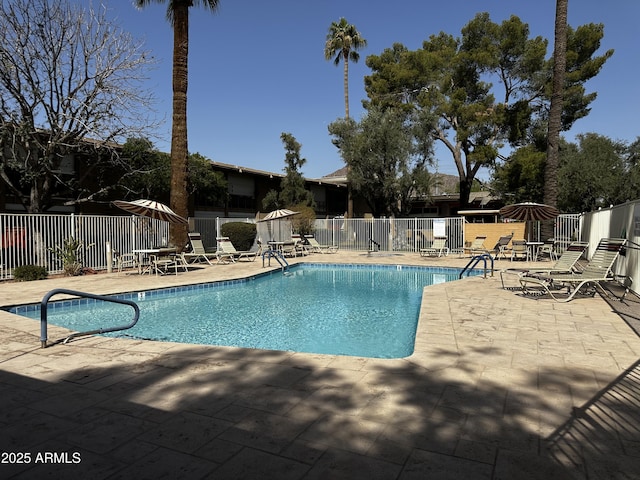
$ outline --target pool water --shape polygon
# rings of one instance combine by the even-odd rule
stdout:
[[[233,282],[223,282],[118,296],[133,299],[140,307],[140,321],[133,328],[108,335],[187,343],[382,358],[401,358],[412,354],[422,295],[423,286],[458,279],[459,269],[399,266],[341,265],[300,264],[292,267],[287,275],[278,272]],[[87,300],[52,302],[49,307],[48,323],[79,331],[129,324],[133,309],[123,305]],[[12,312],[40,319],[39,308],[17,307]]]

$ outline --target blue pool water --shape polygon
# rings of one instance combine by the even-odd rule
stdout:
[[[459,269],[397,266],[298,264],[292,267],[289,274],[273,273],[230,282],[221,282],[122,295],[117,297],[132,299],[138,303],[141,313],[139,323],[134,328],[110,335],[177,342],[329,354],[338,354],[380,358],[401,358],[412,354],[422,294],[423,286],[458,279]],[[126,306],[84,299],[80,300],[54,302],[49,306],[48,323],[79,331],[84,331],[128,324],[132,317],[132,309]],[[40,318],[39,306],[14,307],[11,312],[34,318]]]

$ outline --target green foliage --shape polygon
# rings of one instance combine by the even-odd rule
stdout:
[[[493,176],[492,189],[493,193],[503,198],[508,203],[533,202],[543,203],[544,170],[546,153],[537,149],[532,144],[515,150],[509,159],[503,163],[496,165]]]
[[[628,147],[624,144],[593,133],[577,136],[578,144],[569,144],[568,148],[562,149],[562,144],[560,153],[558,206],[562,211],[579,212],[591,211],[601,207],[623,203],[630,199],[631,192],[627,180],[629,172],[625,165],[625,157]]]
[[[229,238],[237,250],[241,251],[250,249],[254,242],[257,234],[257,228],[255,224],[243,222],[231,222],[221,225],[221,235]]]
[[[195,195],[196,201],[199,205],[208,205],[212,206],[223,205],[227,199],[228,195],[227,183],[222,174],[212,169],[210,160],[199,153],[189,154],[189,169],[188,173],[189,185],[189,193]]]
[[[281,182],[281,188],[280,192],[273,190],[269,191],[263,200],[263,208],[270,210],[281,208],[291,208],[295,205],[302,205],[314,208],[315,204],[312,193],[305,188],[305,181],[299,169],[306,163],[306,160],[300,156],[301,144],[297,142],[294,136],[289,133],[282,132],[281,139],[286,149],[285,160],[285,176]]]
[[[294,232],[303,235],[310,235],[314,233],[314,224],[316,217],[314,209],[306,205],[303,204],[299,205],[293,205],[292,210],[299,213],[291,218],[292,228]]]
[[[126,176],[122,182],[124,189],[123,198],[132,197],[154,199],[168,203],[170,195],[171,169],[171,159],[169,154],[158,151],[148,139],[142,138],[129,138],[123,147],[122,155],[129,165],[134,173]],[[219,205],[224,203],[228,194],[226,181],[221,173],[213,170],[209,159],[198,153],[189,154],[189,168],[188,172],[189,188],[188,193],[195,196],[199,205]]]
[[[361,196],[368,204],[374,216],[404,216],[410,211],[412,197],[428,195],[432,178],[425,167],[429,160],[429,148],[414,136],[415,131],[411,127],[404,111],[372,107],[364,118],[358,123],[350,119],[340,119],[329,125],[329,131],[333,137],[333,142],[340,150],[340,154],[349,167],[348,178],[354,192]]]
[[[13,276],[14,280],[19,282],[26,281],[42,280],[47,278],[48,274],[47,268],[42,266],[36,265],[24,265],[13,268]]]
[[[122,156],[135,173],[126,177],[122,182],[126,191],[122,198],[127,198],[127,192],[132,192],[135,198],[147,198],[167,202],[169,197],[171,170],[170,163],[170,156],[155,149],[152,142],[145,138],[128,138],[123,147]]]
[[[82,264],[80,260],[80,250],[82,247],[82,242],[72,237],[69,237],[63,241],[62,246],[57,246],[48,249],[63,263],[63,274],[66,276],[76,276],[82,274]]]
[[[559,187],[558,206],[562,212],[580,212],[591,211],[601,207],[623,203],[640,196],[640,138],[630,145],[593,133],[589,133],[577,136],[577,144],[562,140],[560,144],[558,181]],[[493,193],[500,196],[508,203],[514,203],[528,201],[543,202],[544,171],[546,160],[546,152],[530,145],[516,150],[513,155],[495,169],[492,184]]]
[[[462,30],[459,39],[444,32],[429,37],[418,50],[412,51],[398,43],[378,54],[369,56],[366,62],[373,72],[364,79],[368,96],[367,109],[376,106],[421,113],[413,117],[425,131],[423,135],[441,143],[450,152],[460,176],[461,204],[466,205],[473,180],[481,167],[492,167],[506,143],[515,147],[543,140],[546,149],[547,116],[551,97],[552,59],[546,59],[548,41],[541,37],[530,38],[529,26],[514,15],[500,24],[492,22],[488,13],[478,13]],[[562,127],[566,130],[578,119],[587,114],[595,95],[585,93],[584,83],[597,74],[612,52],[608,51],[602,56],[595,56],[603,34],[602,26],[590,24],[569,31],[567,73]]]

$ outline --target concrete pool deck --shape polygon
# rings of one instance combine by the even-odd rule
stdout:
[[[500,277],[476,277],[425,288],[414,354],[404,359],[373,359],[95,337],[86,337],[40,349],[39,322],[0,311],[0,478],[46,478],[89,477],[93,479],[165,478],[276,479],[597,479],[640,478],[640,338],[600,296],[559,303],[547,298],[527,298],[500,288]],[[210,266],[195,271],[161,277],[118,274],[101,274],[33,282],[0,284],[0,305],[36,303],[53,288],[67,288],[94,293],[115,293],[241,277],[264,271],[260,261]],[[341,252],[331,255],[314,254],[297,261],[465,266],[467,258],[422,258],[415,254],[388,256]],[[61,339],[66,330],[50,326],[49,339]],[[514,265],[502,259],[496,269]]]

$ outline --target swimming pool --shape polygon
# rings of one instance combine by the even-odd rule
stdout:
[[[410,355],[413,351],[423,286],[457,279],[461,270],[452,268],[436,268],[393,265],[389,266],[302,263],[291,267],[289,274],[284,275],[278,271],[234,281],[218,282],[121,295],[116,297],[136,300],[141,310],[140,321],[131,329],[109,335],[186,343],[382,358],[401,358]],[[53,302],[49,305],[48,323],[79,331],[127,324],[132,316],[130,307],[85,299]],[[39,304],[11,308],[12,313],[40,319]]]

